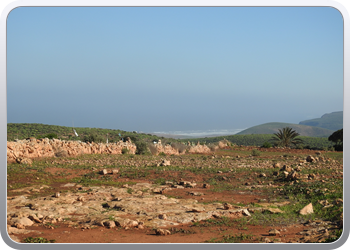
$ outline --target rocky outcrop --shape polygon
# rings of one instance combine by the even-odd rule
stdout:
[[[243,207],[229,207],[224,210],[221,203],[206,204],[200,203],[195,199],[184,199],[170,198],[164,195],[156,193],[154,189],[172,189],[167,185],[158,186],[160,185],[145,183],[139,183],[125,188],[111,187],[80,187],[76,190],[87,192],[77,193],[76,191],[68,192],[62,192],[60,196],[51,195],[43,197],[29,199],[25,196],[20,196],[8,197],[7,204],[7,224],[11,227],[19,229],[23,229],[36,223],[45,224],[49,223],[54,224],[58,222],[71,223],[69,218],[73,218],[78,221],[74,223],[77,227],[84,228],[90,228],[95,225],[110,228],[118,227],[127,228],[141,228],[145,227],[154,228],[165,228],[173,226],[191,223],[195,221],[207,220],[214,217],[218,218],[222,217],[237,218],[245,216],[251,216],[247,209]],[[35,190],[40,194],[41,187],[29,187],[26,189]],[[62,187],[67,186],[65,183]]]
[[[136,150],[136,145],[129,141],[124,142],[120,141],[116,143],[87,143],[79,141],[69,141],[54,139],[39,139],[32,138],[25,140],[20,140],[15,142],[7,141],[7,162],[14,162],[30,164],[31,163],[30,159],[45,157],[55,157],[76,156],[82,154],[122,154],[122,149],[127,148],[129,154],[135,154]]]

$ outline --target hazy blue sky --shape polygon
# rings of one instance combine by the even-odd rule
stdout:
[[[336,9],[325,7],[81,7],[22,7],[14,10],[9,14],[7,22],[7,97],[8,123],[39,123],[68,126],[89,127],[144,131],[160,131],[206,129],[234,129],[245,128],[268,122],[285,122],[298,123],[303,120],[319,117],[326,113],[343,110],[343,18]]]

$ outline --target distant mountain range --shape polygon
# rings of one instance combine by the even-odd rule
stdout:
[[[343,111],[337,111],[339,112],[334,112],[325,114],[320,118],[318,118],[302,121],[298,124],[304,125],[318,127],[328,129],[334,131],[338,130],[343,128]]]
[[[337,130],[343,128],[343,110],[338,112],[334,112],[327,114],[323,115],[321,118],[317,118],[309,120],[301,121],[299,124],[275,122],[267,123],[251,127],[240,132],[236,135],[251,134],[272,134],[278,132],[278,129],[281,129],[285,127],[290,127],[297,131],[301,136],[322,137],[327,137]]]

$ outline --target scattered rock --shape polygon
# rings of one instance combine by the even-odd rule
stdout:
[[[278,230],[274,229],[273,229],[268,232],[270,236],[275,236],[280,235],[280,232]]]
[[[103,169],[100,173],[100,174],[105,175],[109,174],[108,173],[107,169]]]
[[[169,235],[172,233],[168,230],[164,229],[156,229],[155,231],[156,235],[163,235],[164,236]]]
[[[275,168],[280,168],[280,163],[274,163],[273,166]]]
[[[107,221],[103,222],[103,225],[109,228],[113,228],[117,226],[116,225],[114,221]]]
[[[159,219],[166,220],[167,219],[167,215],[165,214],[159,214],[158,217]]]
[[[312,203],[309,204],[303,208],[301,209],[299,213],[302,215],[310,214],[314,212],[313,209]]]
[[[223,206],[224,204],[224,209],[227,210],[231,209],[234,207],[232,205],[228,203],[224,203]]]
[[[16,157],[16,162],[20,164],[26,164],[31,165],[33,163],[32,159],[23,157],[18,157],[17,159]]]
[[[307,155],[306,161],[309,162],[314,162],[317,160],[315,158],[310,155],[308,157]]]

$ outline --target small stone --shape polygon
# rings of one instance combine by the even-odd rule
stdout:
[[[85,198],[82,196],[81,196],[77,198],[77,201],[85,201]]]
[[[157,235],[165,235],[163,236],[168,235],[169,235],[172,233],[168,230],[164,229],[157,229],[155,230],[156,234]]]
[[[117,226],[116,225],[114,221],[107,221],[103,222],[103,225],[109,228],[113,228]]]
[[[25,229],[25,226],[19,223],[16,223],[15,226],[16,228],[21,229]]]
[[[227,210],[231,209],[234,207],[232,205],[228,203],[224,203],[223,206],[224,204],[224,209]]]
[[[273,236],[280,235],[280,232],[278,230],[274,229],[273,229],[268,232],[270,236]]]
[[[302,215],[310,214],[314,212],[313,209],[312,203],[309,204],[303,208],[301,209],[299,213]]]
[[[280,163],[274,163],[273,166],[275,168],[280,168]]]
[[[160,219],[166,220],[167,219],[167,215],[165,214],[159,214],[158,217]]]

